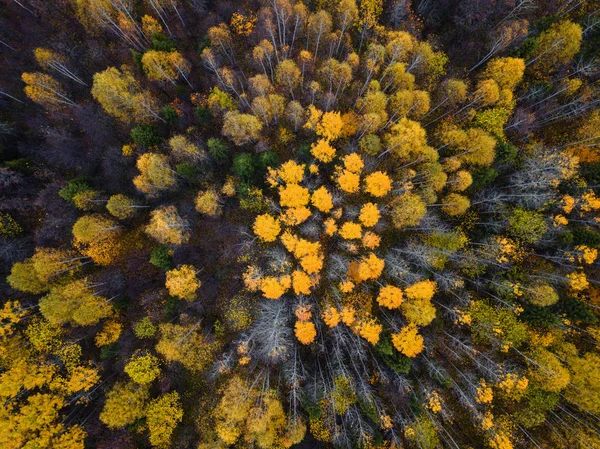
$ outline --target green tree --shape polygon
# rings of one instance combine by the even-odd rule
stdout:
[[[526,209],[516,208],[508,219],[508,232],[513,236],[527,243],[535,244],[537,242],[541,239],[548,229],[548,227],[543,216],[540,212],[524,210]]]

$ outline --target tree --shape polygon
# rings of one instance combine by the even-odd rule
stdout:
[[[102,319],[108,317],[112,314],[112,307],[107,298],[97,295],[85,279],[73,281],[64,285],[60,285],[53,287],[47,295],[40,299],[39,305],[41,314],[53,325],[61,325],[68,323],[79,326],[87,326],[96,324]]]
[[[384,135],[384,141],[387,148],[387,152],[390,152],[401,161],[407,161],[421,157],[428,160],[437,159],[437,152],[434,159],[432,153],[433,149],[427,145],[426,131],[418,122],[410,120],[406,118],[402,118],[398,123],[391,127],[389,132]]]
[[[133,10],[131,4],[123,2],[116,2],[104,0],[75,0],[75,7],[77,16],[85,28],[92,31],[97,28],[105,29],[113,33],[127,44],[140,51],[146,45],[146,40],[142,30],[132,18]]]
[[[254,233],[261,239],[266,242],[274,242],[281,231],[280,221],[268,214],[264,214],[257,216],[253,229]]]
[[[401,289],[392,285],[387,285],[379,289],[379,294],[377,297],[377,302],[380,306],[385,307],[389,309],[396,309],[402,304],[403,300],[403,295]]]
[[[164,121],[159,114],[159,108],[155,100],[149,92],[141,90],[133,75],[127,71],[121,71],[113,67],[109,67],[104,71],[95,74],[93,78],[92,95],[96,101],[98,101],[107,114],[111,115],[122,121],[127,123],[134,122],[144,122],[150,120],[159,120]]]
[[[251,106],[252,112],[258,117],[259,117],[266,126],[278,122],[279,118],[282,117],[285,109],[285,98],[276,94],[269,94],[262,96],[258,96],[253,99]]]
[[[155,447],[169,447],[172,435],[177,425],[182,421],[183,415],[183,411],[178,392],[174,392],[166,393],[151,401],[148,405],[146,416],[149,432],[149,437],[151,445]]]
[[[37,47],[34,51],[35,59],[42,68],[49,70],[54,70],[64,76],[80,84],[85,86],[86,84],[70,70],[67,67],[67,60],[64,56],[46,48]]]
[[[406,356],[413,358],[423,351],[424,348],[423,337],[419,335],[416,327],[413,323],[405,327],[400,330],[400,332],[392,335],[392,343],[397,350]]]
[[[582,32],[582,27],[578,24],[565,20],[551,25],[546,31],[542,32],[537,41],[537,46],[532,55],[532,59],[527,62],[527,66],[533,64],[540,73],[544,73],[552,70],[571,61],[575,55],[579,52],[581,46]]]
[[[200,288],[201,284],[197,277],[197,272],[192,265],[182,265],[177,268],[169,271],[166,274],[166,283],[165,285],[170,295],[189,301],[196,299],[196,291]]]
[[[263,127],[262,123],[254,115],[248,114],[243,114],[236,111],[230,111],[225,114],[224,124],[222,131],[223,135],[230,138],[237,146],[242,146],[253,141],[257,141],[261,134],[259,134]]]
[[[167,244],[180,245],[187,242],[190,236],[188,231],[189,226],[188,222],[178,214],[176,207],[171,205],[158,208],[151,212],[151,216],[150,223],[145,227],[145,232],[160,243]]]
[[[427,211],[426,205],[422,199],[416,194],[410,193],[406,193],[394,199],[391,204],[392,207],[391,216],[394,227],[398,229],[404,229],[404,228],[418,225],[425,215]]]
[[[525,63],[523,59],[519,58],[505,57],[507,58],[496,58],[489,62],[484,73],[484,78],[490,78],[494,80],[501,89],[506,89],[513,91],[522,79],[525,71]]]
[[[277,66],[275,70],[275,76],[276,82],[289,92],[290,96],[294,99],[294,91],[298,86],[300,82],[301,72],[300,70],[294,61],[290,59],[283,59]]]
[[[295,325],[295,333],[296,337],[301,344],[307,345],[313,342],[316,336],[316,329],[313,323],[309,321],[297,321]]]
[[[494,138],[482,129],[475,128],[471,128],[465,131],[458,129],[452,129],[443,133],[442,140],[456,155],[460,160],[472,165],[479,166],[487,166],[491,165],[495,157],[495,148],[498,142]]]
[[[198,373],[204,371],[212,362],[213,358],[213,354],[217,347],[215,343],[208,342],[197,330],[200,323],[183,325],[168,323],[159,324],[160,339],[156,345],[156,351],[164,357],[168,362],[179,362],[190,371]]]
[[[430,419],[423,415],[421,415],[414,420],[409,426],[407,426],[404,432],[405,437],[416,447],[424,449],[433,449],[439,446],[440,442],[435,425],[434,425]],[[510,449],[512,446],[497,446],[493,449]]]
[[[207,147],[208,151],[213,158],[217,163],[222,162],[227,160],[229,155],[229,149],[224,141],[218,138],[210,138],[207,142]]]
[[[119,238],[122,232],[122,228],[117,223],[111,219],[98,214],[81,216],[75,223],[72,230],[74,245],[83,254],[89,257],[96,263],[100,265],[109,265],[119,254],[121,249]]]
[[[544,390],[552,392],[560,392],[569,384],[570,380],[569,370],[563,366],[559,359],[551,352],[543,348],[537,348],[531,355],[534,364],[529,372],[528,377],[535,385]]]
[[[442,210],[448,215],[453,217],[456,216],[463,215],[467,210],[470,206],[470,200],[465,196],[455,193],[450,193],[443,199],[443,203]]]
[[[272,391],[262,392],[253,388],[236,375],[231,377],[220,393],[221,397],[217,407],[213,410],[214,428],[219,438],[227,445],[233,445],[239,440],[263,449],[276,445],[287,449],[301,439],[306,429],[302,423],[298,424],[286,419],[282,404]]]
[[[533,304],[540,307],[544,307],[552,305],[558,302],[559,296],[555,289],[550,285],[544,282],[540,282],[535,285],[530,286],[525,293],[527,300]]]
[[[160,191],[167,190],[175,186],[177,181],[175,172],[168,166],[168,156],[149,152],[141,155],[136,162],[136,166],[141,173],[134,178],[133,182],[137,189],[151,196],[156,196]]]
[[[320,10],[310,15],[307,25],[307,31],[309,38],[314,44],[314,54],[313,63],[315,62],[319,54],[319,49],[325,39],[330,36],[332,25],[331,15],[324,10]]]
[[[542,214],[538,212],[525,210],[526,209],[516,208],[508,218],[508,232],[513,236],[521,240],[526,243],[534,244],[541,239],[548,229],[548,227]]]
[[[130,217],[136,213],[136,209],[147,207],[145,206],[140,206],[136,205],[134,200],[127,196],[122,194],[117,194],[111,196],[107,202],[106,207],[109,213],[115,217],[122,220],[126,219]]]
[[[600,356],[594,353],[588,352],[582,357],[571,356],[568,360],[571,373],[571,383],[566,387],[565,396],[568,400],[584,410],[595,414],[600,411]]]
[[[319,139],[316,143],[312,145],[311,150],[311,154],[317,159],[322,162],[327,163],[332,161],[335,156],[336,152],[335,148],[331,146],[328,140],[324,139]]]
[[[137,146],[149,148],[159,145],[163,140],[158,136],[156,127],[152,124],[141,124],[133,128],[132,128],[130,133],[131,137]]]
[[[91,244],[102,241],[115,239],[119,235],[121,228],[116,222],[109,218],[99,215],[93,214],[95,215],[86,215],[79,218],[73,226],[73,234],[75,241],[84,244]]]
[[[23,73],[21,78],[26,84],[24,90],[26,95],[33,101],[49,109],[57,108],[63,106],[77,106],[74,102],[67,97],[66,93],[60,83],[50,76],[42,73],[37,72],[35,73]]]
[[[386,195],[392,188],[392,181],[388,175],[380,171],[372,173],[365,177],[364,182],[364,190],[368,193],[376,197],[380,198]]]
[[[343,128],[344,123],[339,112],[325,112],[317,125],[315,130],[318,135],[327,141],[331,141],[335,140],[341,136]]]
[[[118,382],[114,386],[107,394],[105,403],[100,415],[100,420],[104,423],[111,429],[117,429],[133,423],[144,416],[145,412],[146,403],[149,398],[149,394],[146,387],[138,385],[132,382],[128,383]]]
[[[195,202],[195,207],[197,211],[201,213],[212,217],[216,217],[222,214],[222,210],[221,199],[220,195],[213,189],[209,189],[205,191],[200,191],[196,197]]]
[[[171,153],[176,160],[181,161],[194,161],[196,162],[204,158],[205,154],[200,148],[183,135],[177,135],[170,138],[169,141],[169,145],[171,149]]]
[[[141,61],[145,72],[149,80],[154,81],[170,82],[171,84],[176,85],[176,81],[181,75],[189,85],[188,75],[191,69],[191,65],[179,52],[173,51],[168,52],[149,50],[142,57]]]
[[[142,385],[146,385],[152,383],[160,374],[159,361],[157,357],[149,353],[135,353],[129,360],[125,366],[124,370],[135,383]]]

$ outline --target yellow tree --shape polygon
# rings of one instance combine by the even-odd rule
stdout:
[[[121,194],[117,194],[111,196],[108,201],[106,207],[109,213],[115,217],[119,219],[123,220],[130,217],[135,214],[137,208],[145,208],[149,206],[136,205],[135,201],[129,197],[125,195]]]
[[[72,230],[74,246],[83,254],[91,258],[95,262],[100,265],[109,265],[120,254],[120,244],[119,237],[122,232],[122,227],[113,220],[98,214],[81,216],[75,223]]]
[[[197,162],[206,157],[205,151],[203,151],[186,136],[182,135],[175,135],[169,139],[169,146],[171,150],[171,153],[177,161],[193,161]]]
[[[168,362],[179,362],[186,368],[193,372],[203,372],[212,362],[217,345],[207,341],[198,330],[200,323],[183,325],[167,323],[159,325],[160,338],[156,346],[156,351],[164,357]]]
[[[496,58],[489,62],[484,73],[483,77],[493,79],[498,85],[502,89],[514,90],[517,85],[522,80],[525,69],[525,63],[523,59],[519,58],[505,57],[507,58]]]
[[[164,121],[158,112],[159,108],[155,99],[149,92],[141,90],[132,73],[126,70],[121,71],[113,67],[109,67],[105,71],[94,74],[91,93],[95,100],[98,101],[107,114],[111,115],[124,122],[128,123],[136,121],[140,121],[157,120]]]
[[[384,135],[384,140],[388,148],[386,152],[390,152],[401,161],[408,161],[419,157],[426,160],[437,160],[437,152],[427,145],[426,131],[418,122],[410,120],[406,118],[401,118],[398,123],[391,127],[389,132]]]
[[[571,61],[580,49],[583,30],[581,26],[568,20],[565,20],[551,25],[546,31],[542,32],[538,39],[536,48],[532,55],[532,59],[526,63],[528,66],[533,64],[537,70],[541,73],[554,69]]]
[[[179,245],[187,242],[190,236],[189,231],[189,225],[187,221],[179,215],[176,207],[171,205],[158,208],[151,212],[151,216],[150,223],[146,226],[145,231],[147,234],[161,243]]]
[[[160,374],[159,359],[150,353],[135,353],[129,360],[123,369],[135,383],[142,385],[151,384]]]
[[[49,109],[56,108],[62,106],[78,106],[73,101],[68,98],[60,83],[50,76],[39,72],[33,73],[23,73],[21,78],[26,84],[24,90],[26,95],[33,101]]]
[[[178,424],[182,421],[183,415],[183,410],[178,393],[174,391],[172,392],[163,394],[149,403],[146,412],[146,420],[149,432],[149,439],[152,446],[161,448],[168,447],[170,444],[172,435]]]
[[[223,135],[230,138],[236,145],[241,146],[257,140],[260,136],[263,125],[257,117],[253,115],[240,113],[236,111],[230,111],[225,114],[224,122],[222,130]]]
[[[402,328],[400,332],[392,335],[392,343],[397,350],[406,356],[413,358],[423,351],[424,347],[424,341],[422,336],[418,332],[417,327],[413,324],[411,324],[403,328]]]
[[[169,82],[174,85],[180,76],[192,87],[188,80],[188,76],[191,69],[191,64],[177,51],[169,52],[149,50],[142,57],[141,61],[145,72],[149,80],[154,81]]]
[[[281,85],[284,89],[288,91],[292,99],[294,98],[294,90],[299,86],[301,75],[301,71],[293,60],[289,59],[283,59],[277,66],[275,70],[275,77],[277,84]]]
[[[209,189],[205,191],[200,191],[196,197],[195,202],[195,207],[197,211],[201,213],[212,217],[216,217],[222,214],[223,209],[220,195],[213,189]]]
[[[146,403],[149,398],[147,387],[141,386],[132,382],[128,383],[122,383],[120,382],[115,384],[113,388],[106,394],[106,401],[100,415],[100,420],[110,428],[115,429],[121,428],[133,423],[144,416],[145,412]]]
[[[427,211],[426,205],[419,195],[412,193],[404,193],[404,194],[394,199],[391,204],[392,208],[391,213],[392,224],[398,229],[403,229],[409,227],[418,225],[425,215]]]
[[[141,155],[136,162],[136,166],[141,173],[133,179],[133,183],[138,190],[151,196],[155,196],[160,192],[174,187],[177,182],[176,173],[170,167],[168,163],[168,158],[166,155],[149,152]]]
[[[64,56],[49,49],[39,47],[34,50],[35,59],[41,67],[47,70],[53,70],[70,79],[80,84],[85,86],[86,84],[70,70],[67,68],[67,60]]]
[[[81,280],[73,281],[67,284],[53,287],[47,295],[40,299],[39,305],[40,311],[45,318],[53,325],[62,325],[66,323],[81,326],[87,326],[96,324],[102,319],[111,316],[113,312],[112,307],[107,298],[96,294],[85,278]]]
[[[196,297],[196,291],[200,288],[201,284],[197,277],[197,272],[192,265],[181,265],[181,266],[166,273],[166,281],[165,285],[170,295],[189,301],[193,301]]]

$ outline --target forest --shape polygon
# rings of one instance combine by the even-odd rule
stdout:
[[[0,449],[327,449],[600,449],[600,0],[0,0]]]

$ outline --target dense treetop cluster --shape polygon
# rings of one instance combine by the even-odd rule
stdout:
[[[600,447],[600,259],[600,90],[600,6],[596,0],[438,0],[251,0],[240,2],[192,0],[6,0],[0,10],[0,48],[7,72],[0,76],[0,254],[2,275],[0,315],[0,447],[13,448],[287,448],[296,447],[387,448],[591,449]]]

